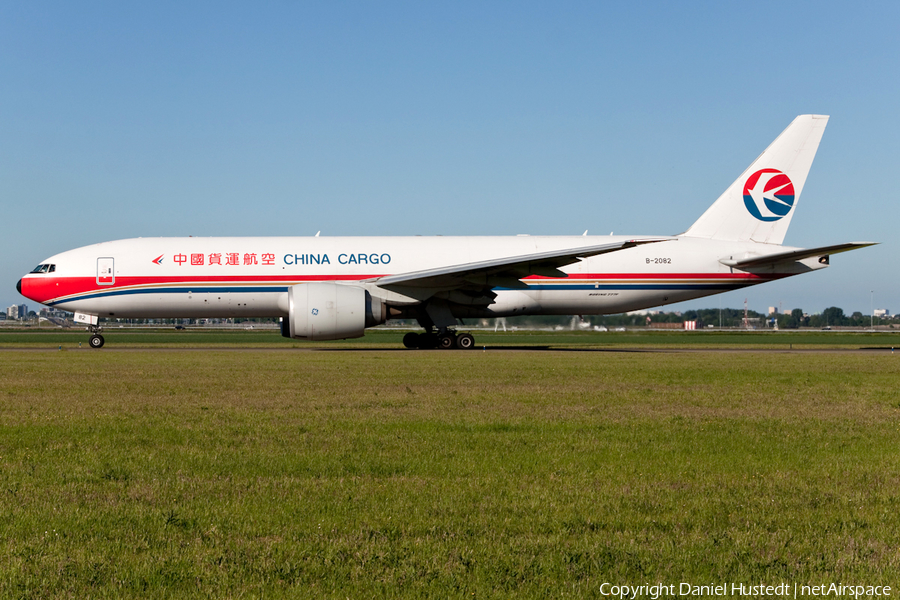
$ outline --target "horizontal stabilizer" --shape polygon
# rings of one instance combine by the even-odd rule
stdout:
[[[755,256],[737,260],[731,259],[719,259],[721,263],[727,266],[740,269],[767,266],[771,266],[793,262],[812,257],[826,257],[833,254],[849,251],[878,244],[874,242],[853,242],[810,249],[799,249],[759,256]]]

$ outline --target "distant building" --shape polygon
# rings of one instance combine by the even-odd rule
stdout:
[[[890,317],[890,313],[888,309],[874,309],[873,314],[876,318],[877,317],[883,318]]]
[[[770,306],[768,309],[768,315],[777,315],[778,313],[778,308],[773,306]]]
[[[21,320],[26,319],[28,314],[27,305],[24,304],[20,305],[14,305],[10,306],[7,310],[7,318],[11,320]]]

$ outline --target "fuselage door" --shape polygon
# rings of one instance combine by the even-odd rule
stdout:
[[[110,257],[102,257],[97,259],[97,285],[112,285],[115,283],[114,264],[114,259]]]

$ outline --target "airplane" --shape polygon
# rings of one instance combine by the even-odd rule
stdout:
[[[282,336],[313,341],[363,337],[365,329],[393,319],[415,319],[425,332],[410,332],[402,339],[406,348],[474,348],[474,336],[457,330],[458,319],[540,315],[593,315],[621,313],[699,298],[827,268],[831,255],[875,244],[871,242],[852,242],[806,249],[782,245],[829,117],[821,115],[800,115],[775,140],[684,233],[670,236],[577,236],[429,237],[224,237],[137,238],[100,243],[60,253],[45,260],[18,281],[17,290],[32,301],[69,312],[91,331],[90,347],[103,347],[101,318],[161,318],[280,317]]]

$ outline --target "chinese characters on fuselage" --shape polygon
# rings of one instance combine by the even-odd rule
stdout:
[[[176,253],[173,257],[173,261],[180,266],[186,265],[195,266],[274,266],[276,259],[274,253],[211,252],[213,253]],[[391,254],[374,252],[375,253],[342,253],[337,255],[337,263],[343,265],[385,265],[391,262]],[[327,254],[285,254],[282,261],[286,265],[331,265],[332,261]]]
[[[234,266],[271,265],[275,265],[275,253],[240,253],[234,252],[220,253],[214,252],[209,254],[203,253],[191,253],[189,256],[183,253],[176,253],[173,258],[173,261],[180,266],[187,264],[194,266],[215,265]]]

